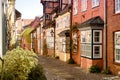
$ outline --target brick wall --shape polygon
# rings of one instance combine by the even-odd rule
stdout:
[[[81,1],[83,0],[78,0],[78,13],[77,14],[72,16],[72,24],[75,24],[77,21],[78,24],[82,23],[87,20],[93,17],[98,16],[100,16],[103,20],[104,18],[104,0],[100,0],[100,2],[99,6],[92,8],[92,2],[91,1],[93,0],[88,0],[87,3],[88,1],[87,6],[87,10],[83,12],[81,10]],[[89,64],[93,65],[92,64],[92,62],[86,59],[85,61],[83,60],[86,58],[81,58],[80,55],[80,31],[79,29],[77,33],[78,35],[78,49],[76,54],[73,54],[73,58],[78,65],[79,63],[82,67],[86,68],[87,67],[87,68],[91,66]],[[84,64],[87,62],[84,62],[87,61],[89,66],[86,66],[88,64]]]
[[[112,72],[112,73],[116,74],[120,74],[120,64],[119,63],[115,63],[114,58],[114,32],[116,31],[120,31],[120,15],[119,14],[115,14],[114,11],[114,1],[112,0],[107,0],[107,52],[108,60],[107,58],[108,64],[108,66]]]

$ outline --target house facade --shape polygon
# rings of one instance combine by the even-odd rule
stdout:
[[[6,11],[5,10],[7,9],[5,5],[6,3],[6,1],[2,0],[0,0],[0,57],[4,56],[2,55],[5,54],[8,49],[8,43],[7,38],[8,38],[7,34],[7,24],[6,21],[7,23],[6,16]],[[7,37],[6,37],[6,36],[7,36]]]
[[[54,23],[54,19],[53,21],[54,17],[52,14],[53,10],[55,10],[57,8],[59,12],[59,3],[58,2],[60,1],[56,0],[41,0],[41,2],[43,6],[43,15],[44,13],[43,18],[43,43],[42,41],[43,45],[43,55],[55,56],[55,52],[54,47],[55,49],[54,40],[55,42],[55,37],[54,32],[55,34],[54,30],[55,32],[55,26],[53,25]]]
[[[104,41],[104,36],[103,38],[104,32],[104,0],[73,0],[73,9],[72,24],[74,25],[75,23],[79,24],[77,26],[78,31],[77,34],[77,52],[73,54],[73,58],[78,65],[79,63],[81,68],[89,69],[91,66],[96,65],[100,67],[102,69],[103,69],[104,53],[104,45],[103,47]]]
[[[120,74],[120,19],[119,21],[120,17],[120,1],[118,0],[107,0],[107,14],[106,12],[107,16],[107,64],[109,65],[107,65],[111,72],[115,74]]]
[[[44,39],[43,37],[44,41],[43,39],[44,46],[43,44],[44,48],[43,46],[45,52],[43,53],[50,56],[55,56],[55,51],[56,53],[55,48],[55,46],[56,42],[55,44],[56,36],[56,21],[55,23],[57,16],[58,18],[59,13],[60,13],[64,10],[65,10],[66,7],[67,9],[67,5],[71,3],[71,0],[41,0],[41,2],[43,5],[43,10],[44,8],[43,12],[44,16],[43,14],[43,29],[44,27],[43,33]]]
[[[18,43],[20,47],[24,48],[28,48],[28,46],[31,50],[31,46],[27,45],[27,42],[23,39],[25,38],[22,38],[21,34],[24,30],[28,24],[29,24],[34,20],[32,19],[20,19],[16,21],[16,31],[17,35],[16,33],[17,37]]]
[[[70,58],[70,12],[66,11],[68,12],[66,12],[63,14],[59,15],[56,19],[56,30],[55,37],[56,35],[55,44],[55,55],[60,57],[58,58],[63,61],[68,61]]]

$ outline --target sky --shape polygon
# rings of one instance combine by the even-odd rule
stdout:
[[[15,8],[22,14],[22,19],[34,19],[36,15],[37,16],[42,16],[43,12],[43,8],[41,3],[39,2],[42,0],[16,0],[15,4]]]

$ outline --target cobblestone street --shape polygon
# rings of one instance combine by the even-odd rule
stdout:
[[[59,60],[48,57],[43,56],[39,56],[39,59],[40,63],[44,68],[47,79],[48,80],[120,80],[120,78],[117,76],[113,76],[101,74],[93,74],[89,73],[84,70],[82,70],[79,66],[71,64],[68,64]]]

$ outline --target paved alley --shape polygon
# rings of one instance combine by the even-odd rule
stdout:
[[[114,76],[112,77],[108,75],[100,74],[93,74],[86,72],[83,70],[78,66],[72,64],[68,64],[59,60],[48,57],[43,56],[39,56],[39,59],[40,63],[44,68],[47,79],[48,80],[120,80],[120,78],[118,76]]]

